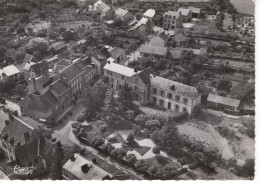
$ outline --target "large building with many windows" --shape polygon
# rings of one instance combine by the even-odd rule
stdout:
[[[171,30],[175,30],[177,28],[182,28],[183,26],[183,20],[184,18],[181,12],[169,11],[168,11],[164,13],[163,18],[163,28]]]
[[[114,63],[108,62],[104,68],[104,75],[108,78],[109,86],[117,91],[123,84],[127,84],[131,87],[135,94],[135,100],[143,104],[153,104],[164,109],[170,110],[178,112],[186,112],[189,114],[191,114],[195,106],[201,103],[201,96],[197,89],[193,87],[176,82],[156,75],[156,71],[150,67],[142,71],[140,71]]]

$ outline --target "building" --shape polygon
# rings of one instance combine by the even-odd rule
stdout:
[[[192,18],[192,13],[190,9],[179,8],[178,11],[179,13],[180,11],[183,16],[183,23],[186,22],[190,22]]]
[[[111,58],[113,58],[115,61],[115,63],[120,63],[126,60],[127,59],[126,55],[126,51],[123,49],[118,47],[114,47],[114,48],[109,49],[109,54],[110,52]]]
[[[115,12],[115,18],[120,20],[125,24],[127,24],[133,20],[134,20],[134,15],[126,10],[122,9],[123,8],[118,8]]]
[[[101,12],[101,18],[102,20],[106,19],[111,20],[114,18],[114,13],[115,13],[113,9],[112,9],[102,1],[100,0],[99,0],[92,6],[94,6],[94,10],[99,10],[97,11]]]
[[[3,121],[1,118],[0,122],[5,124],[4,128],[1,131],[0,138],[1,144],[0,142],[0,147],[3,151],[5,156],[10,162],[14,162],[18,165],[26,165],[30,164],[40,168],[44,169],[50,166],[49,156],[51,155],[51,151],[47,152],[49,150],[51,150],[52,143],[49,140],[42,136],[43,128],[45,127],[41,127],[39,123],[32,119],[27,117],[18,117],[16,111],[8,114],[9,117],[8,120]]]
[[[148,20],[153,21],[153,18],[155,15],[156,14],[154,9],[149,9],[143,14],[143,18],[147,18]]]
[[[148,68],[142,71],[130,68],[114,63],[107,63],[104,68],[104,75],[108,78],[109,86],[117,91],[120,87],[126,83],[131,87],[135,94],[135,99],[142,104],[151,104],[155,105],[164,109],[171,110],[177,112],[186,112],[189,114],[191,114],[195,106],[199,105],[201,101],[201,96],[197,89],[193,87],[186,85],[167,79],[157,76],[155,71],[151,68]]]
[[[78,154],[74,154],[74,156],[69,159],[63,166],[63,175],[64,179],[69,180],[125,180],[129,179],[129,175],[124,171],[118,168],[98,157],[94,155],[89,153],[88,156],[82,156]]]
[[[10,80],[10,79],[14,81],[14,83],[18,83],[22,81],[24,81],[24,74],[20,72],[20,71],[17,67],[13,65],[10,65],[5,67],[1,69],[0,70],[0,81],[4,80],[6,77],[6,80]]]
[[[166,58],[167,53],[168,49],[169,48],[157,46],[146,45],[142,45],[140,49],[140,55],[143,57],[149,58],[153,61],[158,61]]]
[[[152,46],[165,47],[166,47],[166,43],[167,43],[169,38],[168,38],[167,34],[166,36],[164,32],[162,33],[161,33],[157,36],[153,37],[150,41],[150,45]]]
[[[186,44],[187,38],[187,34],[183,33],[185,32],[180,31],[176,33],[173,38],[174,42],[172,46],[175,47],[180,47]]]
[[[201,9],[199,8],[197,8],[190,6],[189,5],[188,9],[191,10],[192,14],[192,18],[200,18],[201,13]]]
[[[49,51],[53,53],[55,56],[55,54],[59,54],[67,50],[67,45],[63,42],[56,42],[52,44],[49,46]]]
[[[177,28],[182,28],[183,26],[183,14],[182,16],[181,12],[168,11],[164,13],[163,18],[163,28],[167,29],[171,29],[173,30]]]
[[[111,57],[111,55],[108,50],[111,47],[107,46],[105,46],[100,49],[94,52],[91,56],[91,60],[97,67],[97,74],[99,75],[103,75],[103,68],[105,65],[107,61],[107,59]]]
[[[219,110],[223,110],[227,112],[230,112],[239,113],[240,100],[224,97],[216,95],[210,94],[209,95],[207,99],[207,105],[208,107],[215,108]]]
[[[163,17],[160,15],[156,15],[152,18],[154,19],[152,20],[155,26],[162,27],[163,25]]]

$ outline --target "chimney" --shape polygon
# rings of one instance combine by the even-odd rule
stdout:
[[[137,73],[138,71],[138,69],[136,68],[134,68],[134,72]]]
[[[96,158],[93,158],[92,161],[95,165],[97,162]]]
[[[83,173],[87,173],[91,167],[91,165],[89,168],[88,164],[85,164],[81,166],[81,170]]]
[[[70,158],[70,159],[73,163],[76,159],[73,154]]]
[[[106,62],[109,64],[112,62],[108,61]]]

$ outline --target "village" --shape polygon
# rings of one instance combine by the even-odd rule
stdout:
[[[56,180],[247,180],[254,177],[255,140],[255,34],[254,16],[239,14],[229,0],[166,0],[162,1],[150,0],[22,0],[0,0],[0,165],[0,179],[15,180],[43,180],[47,179]],[[35,167],[32,174],[22,175],[12,173],[14,165]]]

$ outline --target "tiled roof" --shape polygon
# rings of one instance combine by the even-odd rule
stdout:
[[[57,62],[54,66],[53,70],[57,72],[58,72],[70,65],[69,62],[65,60],[60,60],[62,61]]]
[[[207,101],[213,102],[229,106],[235,107],[237,108],[239,106],[240,102],[240,100],[229,98],[216,95],[210,94],[209,93],[209,97],[208,95]]]
[[[58,80],[52,84],[51,85],[51,90],[53,91],[60,96],[65,92],[71,88],[62,80]]]
[[[140,49],[140,52],[143,53],[152,54],[165,56],[167,52],[168,49],[165,47],[152,46],[146,45],[142,45]]]
[[[24,58],[23,62],[32,62],[35,57],[33,55],[27,54],[26,54]]]
[[[113,63],[107,63],[104,67],[104,69],[120,74],[125,76],[130,77],[134,75],[135,74],[137,73],[133,71],[135,70],[133,69],[119,64]]]
[[[148,9],[143,15],[150,18],[153,18],[155,14],[155,10],[153,9]]]
[[[194,87],[193,87],[179,83],[168,79],[162,78],[164,77],[155,76],[151,74],[150,77],[152,87],[153,86],[163,89],[167,90],[171,90],[171,88],[174,84],[175,88],[175,93],[181,95],[192,98],[196,98],[199,94],[198,95],[198,90]]]
[[[76,77],[81,73],[84,71],[75,64],[72,64],[70,65],[62,70],[61,69],[60,73],[64,73],[67,80],[70,81],[74,79]]]
[[[60,50],[62,48],[68,46],[63,42],[56,42],[52,44],[48,47],[55,49],[56,50]]]
[[[201,10],[200,8],[197,8],[190,6],[187,8],[190,9],[192,13],[198,13],[199,14]]]
[[[33,65],[31,65],[31,68],[34,72],[36,76],[37,77],[41,76],[44,72],[48,71],[48,65],[46,61],[42,61],[42,62],[37,63]]]
[[[128,11],[121,8],[119,8],[115,11],[115,15],[116,14],[120,16],[125,16],[128,12]]]
[[[191,10],[182,8],[179,8],[178,11],[179,12],[183,13],[181,14],[187,16]]]
[[[172,57],[174,59],[180,59],[181,58],[182,50],[169,49],[169,53]]]
[[[163,17],[168,16],[169,18],[169,15],[172,19],[173,18],[177,19],[179,17],[180,13],[178,12],[172,11],[168,11],[164,13]]]
[[[104,56],[104,57],[109,58],[111,56],[107,49],[104,47],[102,48],[98,51],[98,52]]]
[[[163,32],[158,35],[158,36],[164,40],[165,42],[168,38],[168,36]]]
[[[122,55],[124,52],[125,54],[125,50],[121,48],[117,47],[114,48],[110,51],[111,57],[115,59]]]
[[[148,68],[144,70],[137,74],[139,75],[139,76],[146,85],[151,84],[150,78],[150,74],[156,74],[156,71],[151,67]]]
[[[41,95],[31,94],[27,94],[24,98],[22,102],[21,100],[20,106],[27,108],[31,110],[43,112],[47,112],[53,107],[56,105],[57,105],[58,101],[49,90],[47,90]]]
[[[14,140],[14,145],[16,145],[16,143],[21,142],[21,145],[25,143],[24,133],[25,134],[27,132],[33,132],[33,131],[38,129],[39,125],[39,123],[31,119],[27,119],[22,117],[17,117],[13,116],[14,118],[10,120],[9,119],[9,124],[5,126],[1,133],[2,138],[4,134],[8,134],[8,142],[13,136]],[[33,141],[39,137],[39,133],[30,133],[29,136],[28,142],[32,142]]]

